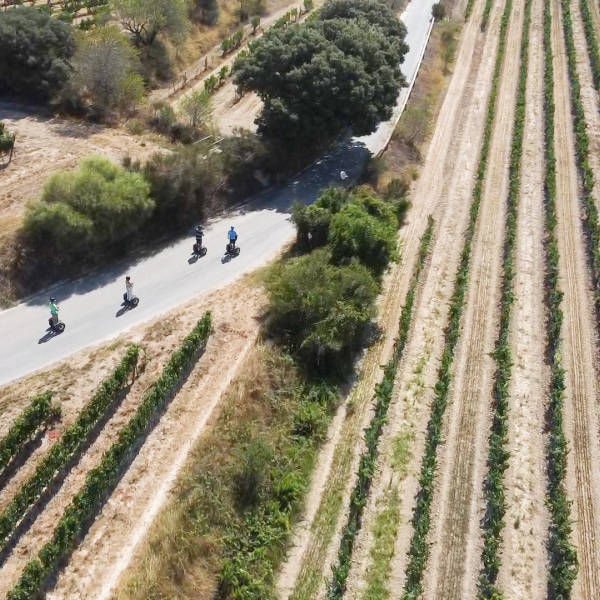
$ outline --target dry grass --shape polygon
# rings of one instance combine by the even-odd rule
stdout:
[[[457,44],[461,26],[455,23],[444,21],[434,25],[424,58],[406,108],[397,126],[378,173],[377,182],[377,189],[381,192],[392,178],[398,177],[405,181],[408,185],[417,178],[422,158],[426,155],[430,137],[440,111],[452,73],[453,53],[448,51],[452,43]],[[446,51],[448,60],[444,60],[443,56]]]
[[[118,600],[144,600],[166,598],[208,600],[213,598],[226,547],[226,540],[243,522],[243,515],[236,503],[235,480],[241,468],[243,449],[257,439],[263,439],[273,450],[283,450],[286,446],[298,393],[299,379],[293,363],[269,346],[259,345],[249,353],[238,375],[222,399],[220,412],[207,426],[206,431],[192,452],[179,479],[171,501],[155,520],[141,556],[137,557],[128,577],[117,594]]]

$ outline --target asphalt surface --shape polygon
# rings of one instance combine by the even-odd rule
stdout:
[[[204,242],[208,249],[207,255],[196,260],[192,255],[193,234],[147,254],[93,274],[81,280],[56,287],[0,314],[0,386],[49,365],[85,348],[115,337],[139,323],[159,319],[162,314],[202,294],[220,289],[225,293],[227,286],[242,276],[269,261],[294,234],[288,211],[294,202],[311,203],[326,186],[340,183],[340,171],[348,174],[347,185],[356,179],[369,155],[381,152],[389,140],[398,117],[406,102],[409,88],[404,88],[399,95],[395,117],[371,135],[341,143],[295,179],[260,196],[232,215],[208,225],[205,229]],[[415,80],[430,30],[432,0],[413,0],[401,17],[407,27],[406,41],[410,48],[401,67],[408,83]],[[50,294],[56,298],[60,309],[60,318],[67,324],[64,333],[55,335],[46,330],[49,316],[48,301]],[[125,274],[132,276],[135,295],[141,299],[137,308],[126,310],[122,305]],[[240,255],[229,260],[225,256],[226,234],[232,224],[239,235]]]

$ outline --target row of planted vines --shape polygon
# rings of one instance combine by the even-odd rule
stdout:
[[[198,357],[200,351],[205,345],[212,331],[211,315],[207,312],[184,340],[180,348],[172,354],[160,377],[145,394],[132,417],[119,433],[117,440],[103,456],[100,464],[88,473],[84,485],[65,510],[54,531],[53,537],[27,565],[18,582],[8,595],[9,600],[23,600],[37,597],[44,592],[59,568],[65,562],[84,536],[105,501],[116,486],[130,459],[162,412],[177,386]]]
[[[393,395],[395,378],[410,332],[414,304],[421,274],[426,264],[433,233],[434,220],[430,215],[428,225],[421,240],[417,261],[400,319],[399,333],[394,348],[393,355],[384,368],[384,376],[382,382],[376,386],[375,397],[375,413],[365,434],[366,449],[361,457],[356,484],[351,495],[349,513],[340,544],[337,563],[333,569],[333,576],[328,589],[327,596],[328,600],[339,600],[343,598],[350,569],[355,540],[361,528],[362,516],[368,500],[372,482],[375,475],[375,467],[378,454],[378,446],[387,418],[388,411]]]
[[[515,257],[517,237],[518,212],[526,107],[526,94],[528,75],[528,51],[531,20],[532,0],[526,0],[520,51],[520,67],[510,155],[505,235],[501,281],[500,328],[494,354],[496,368],[493,393],[493,416],[487,464],[488,471],[484,484],[486,511],[482,522],[483,538],[482,565],[479,578],[478,593],[480,600],[500,597],[501,593],[496,584],[501,561],[500,550],[505,522],[506,509],[504,475],[509,463],[508,440],[509,386],[512,377],[513,357],[510,345],[512,310],[515,299],[513,287],[516,274]]]
[[[596,90],[600,90],[600,52],[594,28],[593,19],[590,7],[588,0],[580,0],[579,3],[581,11],[590,65],[594,86]]]
[[[22,453],[26,445],[34,436],[47,427],[50,422],[60,415],[60,407],[51,404],[52,392],[46,392],[33,398],[27,407],[11,426],[7,433],[0,441],[0,476],[2,476],[15,458]]]
[[[561,330],[564,316],[561,306],[563,295],[559,285],[559,252],[557,235],[556,180],[556,161],[554,135],[555,129],[554,78],[552,44],[552,25],[551,0],[545,0],[544,16],[544,144],[545,178],[544,182],[546,243],[546,301],[548,313],[548,353],[551,371],[551,385],[547,417],[549,434],[547,453],[547,474],[548,478],[547,501],[551,521],[549,530],[548,547],[549,559],[548,598],[569,598],[578,570],[577,552],[571,541],[572,528],[569,503],[565,486],[568,446],[563,427],[563,414],[565,383],[565,372],[562,361],[561,346]]]
[[[131,346],[111,375],[103,381],[88,404],[83,409],[73,424],[69,426],[58,442],[54,444],[30,477],[26,480],[12,500],[0,515],[0,553],[8,548],[19,530],[20,525],[27,514],[41,501],[47,498],[53,491],[53,485],[60,476],[64,477],[75,459],[80,456],[96,427],[127,383],[130,374],[135,370],[140,350],[138,346]]]
[[[412,523],[414,532],[410,544],[403,600],[414,600],[422,595],[423,585],[423,576],[430,550],[427,538],[431,524],[431,507],[437,463],[437,449],[442,441],[442,423],[449,397],[453,373],[454,354],[460,335],[461,318],[464,310],[469,277],[472,245],[483,192],[483,184],[486,172],[496,111],[496,99],[499,91],[500,77],[504,58],[507,33],[512,6],[512,0],[507,0],[500,25],[499,41],[488,103],[483,140],[470,210],[470,215],[454,289],[450,304],[449,321],[445,331],[445,344],[433,397],[432,412],[427,429],[424,454],[422,462],[418,493]]]
[[[565,0],[562,4],[563,10],[563,27],[570,84],[571,96],[571,108],[575,138],[575,156],[580,179],[580,183],[582,207],[585,212],[585,217],[583,222],[588,240],[588,253],[595,290],[596,307],[599,308],[598,301],[599,301],[598,288],[600,280],[600,226],[598,210],[593,196],[594,176],[589,162],[590,152],[586,118],[581,97],[581,87],[577,71],[577,53],[575,47],[571,9],[571,0]],[[589,55],[593,57],[593,53]]]

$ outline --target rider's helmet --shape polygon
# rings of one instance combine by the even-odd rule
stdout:
[[[198,234],[198,232],[202,232],[202,225],[197,225],[195,230]]]
[[[129,281],[130,280],[130,276],[126,276],[126,281]]]
[[[234,230],[234,226],[231,226],[231,230],[233,231]]]
[[[55,302],[55,298],[50,298],[50,302],[53,303]]]

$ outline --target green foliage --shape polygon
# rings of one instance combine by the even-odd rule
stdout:
[[[162,230],[175,230],[207,216],[207,212],[213,201],[213,194],[218,182],[220,166],[217,164],[218,158],[205,159],[207,150],[199,145],[179,146],[173,153],[154,155],[142,168],[143,178],[149,183],[155,206],[151,224]]]
[[[212,113],[212,107],[210,95],[204,90],[200,90],[196,89],[187,94],[179,101],[178,106],[180,112],[187,120],[192,127],[206,126],[210,124]]]
[[[24,482],[19,490],[0,515],[0,552],[6,548],[19,524],[31,509],[44,495],[58,476],[81,454],[94,429],[126,384],[129,376],[136,368],[140,348],[134,345],[130,347],[112,374],[102,382],[92,398],[78,416],[73,424],[68,427],[59,441],[55,443],[44,457],[32,475]]]
[[[393,396],[395,376],[408,339],[412,318],[413,309],[420,277],[426,263],[432,238],[434,222],[431,215],[428,219],[428,225],[422,237],[418,256],[405,302],[401,313],[398,336],[391,359],[384,368],[384,374],[382,382],[376,386],[375,397],[375,413],[365,433],[366,449],[361,456],[357,480],[351,496],[348,519],[342,534],[338,555],[337,563],[333,568],[333,576],[328,587],[327,600],[340,600],[344,597],[347,577],[350,570],[355,539],[362,526],[362,517],[369,495],[372,481],[376,471],[375,467],[378,454],[378,445],[387,417],[389,406]]]
[[[114,26],[95,27],[91,32],[78,34],[76,50],[73,60],[73,75],[70,83],[75,94],[84,101],[92,105],[99,114],[116,109],[125,110],[138,104],[144,95],[144,85],[142,77],[138,74],[140,63],[138,54],[124,35]]]
[[[460,337],[460,324],[467,292],[472,245],[483,191],[483,184],[487,168],[496,111],[496,104],[505,50],[507,30],[512,6],[512,0],[507,0],[501,22],[499,40],[490,93],[488,101],[483,139],[470,213],[469,221],[461,254],[457,277],[450,305],[449,320],[445,332],[445,342],[434,393],[432,412],[427,429],[424,455],[422,460],[418,494],[412,521],[413,530],[406,573],[405,589],[401,600],[415,600],[422,594],[422,578],[430,550],[427,539],[431,523],[431,506],[437,462],[437,448],[442,441],[442,423],[449,396],[452,378],[454,353]]]
[[[563,294],[560,288],[559,249],[556,229],[558,221],[556,202],[557,191],[556,176],[556,159],[554,137],[555,126],[554,79],[552,44],[552,12],[550,0],[545,0],[544,5],[544,115],[545,171],[544,192],[546,204],[545,219],[547,238],[545,245],[547,267],[545,299],[549,314],[548,325],[548,353],[551,371],[550,379],[551,383],[548,414],[547,475],[548,479],[547,498],[551,521],[548,542],[549,566],[547,594],[550,599],[569,598],[578,572],[577,551],[571,540],[572,531],[571,506],[565,487],[567,464],[568,444],[563,427],[563,416],[565,384],[565,370],[562,362],[561,333],[564,315],[561,306]],[[566,34],[570,33],[570,46],[572,51],[572,30],[567,30],[570,26],[570,6],[566,6],[563,21]],[[571,60],[568,67],[571,71]]]
[[[195,0],[195,6],[192,13],[193,17],[203,24],[211,26],[215,25],[218,21],[219,15],[219,5],[218,0]]]
[[[314,1],[312,0],[304,0],[303,4],[306,12],[308,12],[312,9],[314,5]]]
[[[15,135],[10,133],[2,121],[0,121],[0,154],[4,153],[8,153],[14,148]]]
[[[18,7],[0,13],[0,93],[13,93],[45,100],[49,99],[62,89],[69,77],[71,70],[69,61],[74,52],[75,46],[71,25],[52,18],[48,13],[40,11],[34,7]]]
[[[332,250],[334,263],[343,264],[356,257],[376,275],[380,277],[390,262],[394,262],[398,257],[396,229],[398,224],[393,214],[395,223],[386,222],[372,215],[363,207],[354,203],[350,203],[331,219],[328,238]]]
[[[184,340],[180,348],[172,354],[160,377],[146,393],[134,414],[128,422],[121,430],[116,441],[103,456],[100,465],[88,472],[85,483],[65,510],[54,531],[53,537],[26,566],[18,582],[6,597],[10,600],[29,600],[43,592],[48,578],[55,573],[61,563],[75,549],[107,497],[114,488],[133,450],[144,438],[152,424],[168,401],[172,392],[198,355],[199,350],[204,347],[212,330],[211,316],[208,311]]]
[[[468,0],[464,15],[465,20],[468,20],[472,13],[472,12],[474,5],[474,1],[476,0]]]
[[[153,45],[158,35],[163,34],[176,43],[181,42],[189,32],[190,25],[188,15],[191,3],[187,0],[111,0],[111,8],[119,17],[124,28],[132,34],[135,43],[139,46],[149,46]]]
[[[501,311],[499,337],[496,342],[494,357],[496,368],[494,383],[494,410],[487,462],[488,471],[484,484],[484,490],[487,506],[482,522],[483,538],[482,565],[479,578],[478,600],[501,600],[504,596],[496,584],[501,561],[500,550],[505,523],[506,505],[504,483],[504,473],[509,465],[508,436],[509,389],[513,363],[510,340],[512,309],[515,298],[513,287],[516,271],[514,263],[517,239],[517,226],[521,168],[526,108],[526,92],[528,75],[529,45],[529,36],[531,21],[532,0],[526,0],[520,52],[520,66],[509,169],[509,179],[501,285]]]
[[[405,28],[388,7],[375,0],[354,0],[347,2],[328,0],[317,18],[283,27],[274,26],[261,38],[251,43],[250,54],[236,60],[233,79],[240,91],[254,90],[265,103],[258,120],[259,132],[273,139],[282,139],[289,144],[309,146],[328,141],[350,126],[357,135],[372,133],[380,121],[390,118],[401,86],[405,83],[399,67],[408,48],[404,42]]]
[[[486,0],[482,17],[481,26],[483,32],[486,28],[488,23],[491,10],[493,4],[493,0]]]
[[[581,202],[584,215],[583,224],[589,240],[588,247],[588,259],[593,280],[596,311],[600,311],[600,218],[593,194],[593,189],[595,185],[594,176],[589,160],[590,151],[585,114],[581,97],[581,87],[577,72],[577,56],[574,38],[571,11],[571,0],[567,0],[562,4],[564,13],[563,26],[570,83],[571,99],[571,108],[575,138],[575,156],[581,184]]]
[[[106,159],[97,156],[84,160],[76,172],[64,171],[52,176],[44,187],[40,201],[27,206],[22,228],[26,241],[35,248],[40,249],[53,260],[66,262],[78,258],[80,253],[92,251],[122,240],[138,231],[151,215],[155,204],[149,197],[149,185],[139,174],[133,173],[115,165]]]
[[[60,407],[51,405],[52,392],[46,392],[33,398],[30,403],[14,422],[4,437],[0,441],[0,476],[10,463],[21,451],[30,439],[60,414]]]
[[[432,15],[436,22],[444,19],[445,15],[445,7],[440,1],[432,6]]]
[[[228,38],[224,39],[221,43],[222,56],[225,56],[230,53],[236,50],[240,47],[243,40],[244,34],[243,28],[239,28],[233,35]]]
[[[310,414],[325,414],[332,401],[337,400],[337,394],[329,387],[321,384],[305,385],[290,394],[290,390],[279,390],[273,394],[277,399],[277,426],[284,429],[278,436],[274,435],[272,423],[267,424],[271,431],[262,426],[262,433],[247,432],[254,441],[242,444],[237,464],[250,472],[255,472],[260,465],[261,471],[251,478],[252,484],[259,478],[253,505],[239,507],[243,510],[241,518],[230,518],[236,524],[228,527],[229,531],[224,540],[225,559],[220,570],[218,588],[215,596],[217,600],[272,600],[274,574],[289,541],[292,523],[300,508],[300,501],[308,486],[318,444],[320,440],[319,427],[304,429],[299,433],[295,427]],[[231,424],[227,423],[227,431],[231,431]],[[247,469],[250,462],[253,466]]]
[[[586,39],[589,60],[595,89],[600,92],[600,52],[595,32],[593,18],[588,0],[579,0]]]
[[[254,35],[255,34],[257,29],[259,28],[261,19],[259,15],[255,15],[251,17],[250,21],[253,28],[252,35]]]
[[[266,285],[270,296],[269,321],[268,328],[272,335],[288,345],[294,351],[298,353],[314,372],[333,373],[342,371],[348,363],[348,358],[359,345],[364,330],[374,314],[374,301],[378,292],[378,285],[368,270],[355,259],[347,265],[339,267],[331,264],[331,253],[326,249],[319,249],[308,255],[294,259],[275,268],[271,273]]]

